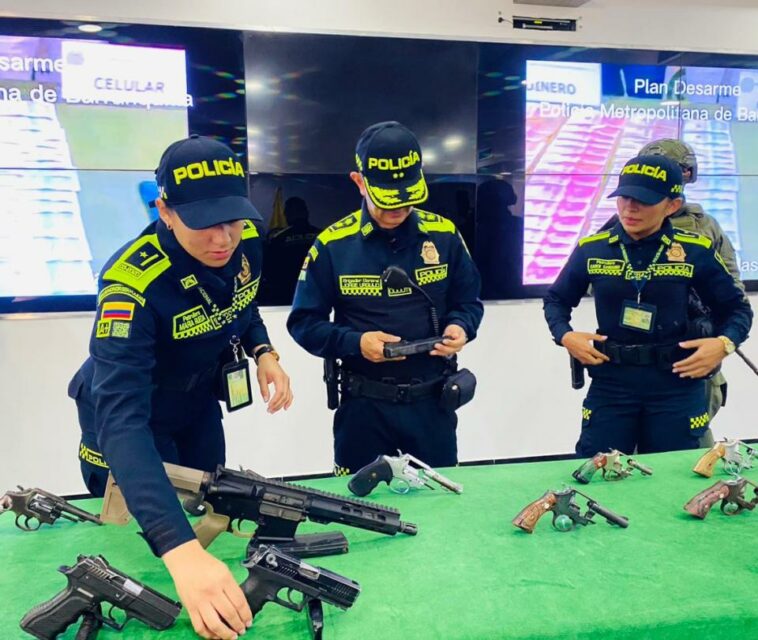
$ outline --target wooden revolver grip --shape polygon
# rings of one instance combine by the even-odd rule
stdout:
[[[693,471],[701,476],[710,478],[713,474],[715,464],[726,455],[726,450],[723,443],[717,443],[701,457],[693,468]]]
[[[512,521],[514,525],[529,533],[532,533],[540,518],[546,513],[551,510],[557,501],[557,497],[553,491],[547,491],[545,494],[535,501],[524,507]]]
[[[723,481],[720,481],[696,495],[684,505],[684,510],[696,517],[700,519],[704,519],[710,511],[712,506],[719,501],[727,497],[729,493],[729,487]]]

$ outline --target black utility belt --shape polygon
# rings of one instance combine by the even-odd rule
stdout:
[[[476,377],[466,368],[428,380],[421,380],[404,383],[388,378],[377,380],[343,370],[341,385],[342,395],[355,398],[361,397],[398,404],[409,404],[416,401],[429,398],[435,398],[443,410],[454,411],[469,402],[474,396],[476,388]]]
[[[692,352],[679,347],[677,343],[655,344],[626,344],[608,340],[602,342],[594,341],[594,347],[601,353],[608,356],[610,363],[637,366],[654,366],[669,370],[673,363],[683,359]]]
[[[419,380],[402,383],[390,378],[385,378],[380,381],[357,374],[345,371],[343,373],[342,390],[345,395],[355,398],[361,397],[395,403],[404,404],[428,398],[439,397],[446,377],[442,376],[426,381]]]

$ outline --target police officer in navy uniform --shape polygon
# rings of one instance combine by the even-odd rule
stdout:
[[[251,219],[259,217],[248,198],[245,170],[229,147],[212,139],[194,136],[168,146],[155,173],[161,196],[155,202],[160,218],[114,254],[101,271],[96,319],[90,342],[90,355],[71,381],[68,394],[76,400],[82,434],[79,454],[84,480],[93,495],[103,495],[109,467],[153,552],[163,558],[196,631],[205,638],[236,638],[253,621],[247,602],[228,568],[201,548],[161,464],[165,461],[208,471],[225,462],[225,446],[219,397],[225,397],[230,411],[250,403],[247,353],[255,361],[261,395],[272,413],[292,404],[289,380],[279,364],[255,302],[261,271],[261,239]]]
[[[429,197],[419,144],[412,132],[398,122],[381,122],[363,131],[356,147],[357,169],[350,175],[364,199],[361,208],[324,230],[311,248],[302,269],[287,326],[294,339],[311,354],[327,359],[339,359],[342,363],[341,403],[334,418],[335,474],[353,473],[382,454],[397,455],[398,448],[436,467],[457,464],[456,411],[441,406],[440,395],[445,376],[454,369],[454,355],[475,337],[484,311],[479,298],[480,276],[454,224],[443,217],[415,208]],[[392,288],[382,282],[382,274],[389,265],[403,268],[413,283],[431,297],[438,319],[438,330],[446,337],[429,351],[390,361],[383,356],[384,344],[433,337],[435,333],[428,300],[410,285]]]
[[[641,155],[627,162],[619,177],[618,188],[610,195],[616,197],[619,220],[612,228],[581,240],[543,301],[545,316],[555,341],[588,368],[592,381],[582,409],[582,431],[576,448],[578,456],[587,457],[612,448],[627,452],[651,452],[695,448],[709,421],[704,379],[746,338],[752,322],[751,306],[707,237],[691,232],[674,229],[668,217],[682,207],[682,171],[676,163],[662,155]],[[694,338],[688,334],[688,295],[692,287],[712,311],[717,330],[716,337]],[[592,284],[599,330],[595,333],[575,332],[570,325],[571,311]]]

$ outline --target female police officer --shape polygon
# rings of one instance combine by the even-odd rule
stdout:
[[[105,265],[100,276],[97,314],[90,344],[90,356],[71,381],[69,393],[77,402],[82,433],[80,456],[84,480],[93,495],[103,495],[109,466],[154,553],[163,558],[198,633],[205,638],[235,638],[253,621],[250,610],[228,567],[201,549],[162,467],[162,460],[209,471],[225,461],[225,447],[218,396],[222,392],[231,411],[252,402],[245,351],[255,359],[260,390],[270,413],[289,406],[292,400],[288,377],[279,365],[254,301],[260,278],[261,243],[250,217],[258,215],[247,198],[246,174],[229,147],[210,139],[194,136],[171,144],[163,155],[155,175],[162,195],[156,202],[160,220],[148,226],[137,239],[124,246]]]
[[[616,195],[619,222],[610,229],[581,240],[543,301],[545,316],[555,341],[588,368],[593,380],[582,409],[582,428],[576,454],[586,457],[613,447],[628,452],[649,452],[694,448],[708,425],[703,379],[746,338],[752,321],[751,307],[707,237],[673,228],[668,217],[682,207],[682,172],[678,165],[662,155],[641,155],[627,162],[620,175]],[[717,329],[716,337],[692,339],[687,332],[687,305],[690,286],[712,310]],[[572,331],[570,320],[572,311],[592,283],[599,331],[595,334]]]

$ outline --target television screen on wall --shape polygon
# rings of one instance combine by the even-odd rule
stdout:
[[[241,76],[241,42],[237,33],[215,30],[167,28],[132,25],[106,25],[99,34],[86,36],[70,24],[51,21],[0,20],[0,257],[0,312],[75,310],[94,309],[98,273],[108,258],[155,219],[156,212],[147,205],[157,194],[154,172],[163,150],[174,141],[195,132],[220,138],[239,149],[244,147],[244,100]]]
[[[698,180],[685,188],[686,199],[698,203],[719,222],[735,248],[744,280],[758,279],[758,255],[758,219],[754,214],[758,198],[754,177],[758,169],[758,69],[655,65],[632,65],[534,60],[526,61],[524,240],[523,284],[551,284],[579,238],[597,231],[616,211],[615,199],[606,197],[614,188],[622,165],[650,141],[661,138],[678,138],[691,145],[698,157]]]

